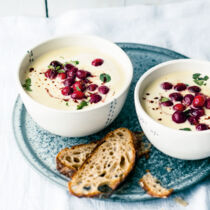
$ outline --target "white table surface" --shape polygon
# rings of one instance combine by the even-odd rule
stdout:
[[[12,1],[13,7],[8,12],[9,3],[4,5],[1,3],[0,11],[6,15],[31,15],[40,17],[0,17],[0,62],[1,66],[0,75],[0,87],[1,91],[0,110],[0,160],[1,164],[0,171],[0,210],[62,210],[95,209],[142,210],[152,209],[163,210],[206,210],[210,209],[210,177],[189,189],[178,194],[186,200],[190,204],[186,207],[181,206],[172,200],[177,195],[172,195],[169,199],[144,202],[128,203],[101,201],[97,201],[90,199],[79,199],[72,196],[66,191],[53,184],[35,172],[28,164],[23,157],[18,149],[13,136],[11,125],[12,111],[15,100],[17,96],[17,91],[15,87],[15,73],[18,62],[25,51],[41,41],[56,35],[60,35],[64,33],[86,33],[98,35],[113,41],[122,42],[133,42],[156,45],[174,50],[194,58],[210,59],[210,26],[209,22],[210,16],[210,3],[208,0],[192,1],[170,5],[158,6],[136,6],[125,8],[81,10],[82,11],[71,11],[58,17],[46,19],[45,9],[43,6],[43,1],[38,0],[31,2],[24,0]],[[26,10],[24,4],[28,6],[31,10]],[[41,7],[37,2],[42,3]],[[1,9],[3,5],[5,9]],[[40,13],[36,13],[38,9]],[[23,8],[26,13],[23,13]]]

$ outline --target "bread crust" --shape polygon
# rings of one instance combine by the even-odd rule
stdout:
[[[119,180],[117,180],[110,186],[109,184],[109,186],[112,190],[112,191],[116,189],[119,184],[124,181],[127,176],[131,171],[133,168],[135,164],[136,154],[134,143],[134,136],[132,132],[126,128],[119,128],[109,133],[102,139],[100,144],[95,147],[95,148],[89,156],[78,170],[72,177],[73,180],[74,178],[77,174],[78,173],[83,170],[86,164],[88,164],[91,159],[94,155],[98,151],[100,147],[113,133],[121,130],[122,129],[126,129],[126,130],[129,134],[132,141],[131,140],[132,156],[133,158],[129,161],[131,161],[131,163],[129,167],[125,173],[123,177],[119,178]],[[72,189],[72,183],[71,180],[68,184],[69,192],[73,195],[77,196],[78,197],[99,197],[102,193],[98,191],[99,192],[94,192],[87,194],[84,195],[83,193],[75,193]]]

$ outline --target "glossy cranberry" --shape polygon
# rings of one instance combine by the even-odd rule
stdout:
[[[99,92],[103,94],[107,94],[109,92],[109,88],[106,86],[100,86],[98,90],[99,90]]]
[[[80,81],[76,81],[73,85],[72,88],[73,86],[74,91],[78,91],[76,90],[80,91],[84,91],[86,88],[84,83]]]
[[[60,73],[59,72],[58,77],[63,80],[67,78],[65,77],[67,77],[65,73]]]
[[[169,90],[174,86],[172,84],[168,82],[165,82],[161,84],[161,87],[165,90]]]
[[[79,70],[76,72],[76,76],[80,79],[85,79],[87,76],[88,78],[89,72],[83,70]]]
[[[173,102],[169,100],[169,101],[162,102],[161,105],[166,106],[168,107],[173,105]]]
[[[173,113],[175,114],[172,115],[172,120],[177,123],[184,123],[185,122],[187,118],[185,114],[183,113],[185,112],[177,111]]]
[[[61,63],[58,61],[55,60],[53,61],[49,64],[55,68],[59,66],[62,67],[63,66],[62,63]]]
[[[91,84],[86,88],[90,91],[95,91],[97,89],[98,85],[94,84]]]
[[[182,101],[183,97],[180,93],[178,93],[174,92],[176,93],[171,93],[169,96],[171,100],[176,101]]]
[[[208,109],[210,109],[210,99],[209,97],[206,101],[205,107]]]
[[[90,97],[90,103],[99,103],[97,102],[101,101],[102,97],[100,95],[96,94],[91,94]]]
[[[104,61],[103,60],[103,59],[98,58],[92,61],[92,63],[93,66],[98,66],[102,65]]]
[[[70,78],[74,79],[76,77],[76,73],[74,69],[69,70],[67,72],[67,76]]]
[[[177,83],[174,87],[175,90],[177,91],[181,91],[186,90],[187,86],[183,83]]]
[[[196,126],[196,130],[200,131],[207,130],[209,129],[207,125],[205,124],[199,124]]]
[[[67,87],[62,88],[61,91],[62,95],[66,96],[71,94],[73,91],[73,89],[67,86]]]
[[[63,86],[69,86],[73,85],[73,84],[75,80],[71,78],[67,78],[69,79],[64,80],[63,84],[65,85]]]
[[[179,111],[183,111],[187,108],[182,104],[175,104],[173,107],[174,110]]]
[[[192,116],[188,117],[188,120],[191,125],[197,125],[199,122],[198,117]]]
[[[49,69],[45,72],[45,77],[50,78],[50,76],[52,71],[53,70]]]
[[[65,72],[66,71],[71,70],[75,68],[72,64],[65,64],[64,67]]]
[[[79,90],[75,91],[74,91],[71,96],[73,100],[74,99],[80,99],[84,98],[84,93],[81,91],[77,91]]]
[[[200,107],[204,106],[205,102],[205,96],[201,95],[199,95],[195,96],[195,97],[192,104],[193,104],[194,107]]]
[[[50,69],[49,69],[45,72],[45,76],[50,79],[55,79],[57,76],[57,72]]]
[[[194,97],[192,94],[186,94],[183,99],[183,103],[188,106],[192,104]]]
[[[190,92],[197,93],[201,91],[201,88],[197,86],[192,86],[188,87],[188,89]]]
[[[205,115],[205,113],[204,109],[200,108],[202,109],[193,109],[190,111],[191,115],[192,115],[199,118],[200,117],[204,115]]]

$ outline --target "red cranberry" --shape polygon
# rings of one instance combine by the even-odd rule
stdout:
[[[98,103],[102,98],[100,95],[96,94],[91,94],[90,97],[90,103]]]
[[[59,72],[58,77],[63,80],[64,79],[66,79],[66,74],[64,73],[60,73]]]
[[[75,91],[74,91],[71,96],[73,100],[74,99],[80,99],[84,98],[84,93],[81,91],[77,91],[79,90]]]
[[[183,97],[180,93],[171,93],[169,96],[171,100],[178,101],[182,101]]]
[[[182,104],[175,104],[173,107],[174,110],[179,111],[183,111],[187,108]]]
[[[109,92],[109,88],[106,86],[100,86],[99,88],[99,92],[103,94],[107,94]]]
[[[168,82],[165,82],[161,84],[161,87],[165,90],[169,90],[174,86],[172,84]]]
[[[64,66],[64,70],[67,71],[72,69],[75,68],[72,64],[65,64]]]
[[[76,72],[76,76],[80,79],[85,79],[89,74],[89,72],[83,70],[79,70]]]
[[[65,80],[64,80],[63,84],[65,85],[63,86],[70,86],[74,83],[74,79],[70,78],[69,78]]]
[[[169,100],[169,101],[162,102],[161,105],[165,106],[169,107],[167,106],[172,106],[173,104],[173,102]]]
[[[192,86],[188,87],[188,89],[190,92],[197,93],[201,91],[201,88],[197,86]]]
[[[206,101],[205,107],[208,109],[210,109],[210,99],[209,97]]]
[[[49,69],[45,72],[45,77],[50,78],[50,76],[52,71],[53,70]]]
[[[80,81],[76,81],[73,85],[72,88],[73,86],[74,91],[84,91],[86,88],[84,83]]]
[[[175,114],[172,115],[172,120],[177,123],[184,123],[185,122],[187,118],[185,114],[183,113],[185,112],[177,111],[173,113]]]
[[[69,95],[73,92],[72,88],[71,88],[67,86],[67,87],[62,88],[61,93],[65,96]]]
[[[196,107],[200,107],[204,106],[205,102],[205,96],[201,95],[197,95],[197,97],[196,95],[193,101],[193,106]]]
[[[86,88],[90,91],[95,91],[97,89],[98,85],[94,84],[91,84]]]
[[[193,109],[190,111],[191,115],[192,115],[196,117],[200,117],[204,115],[205,115],[205,113],[204,109]]]
[[[62,67],[63,66],[62,63],[61,63],[58,61],[55,60],[53,61],[49,64],[55,68],[59,66]]]
[[[188,117],[188,121],[191,123],[189,124],[196,125],[199,123],[198,117],[193,116],[189,116],[191,117]]]
[[[57,72],[50,69],[49,69],[45,72],[45,76],[50,79],[55,79],[57,76]]]
[[[104,61],[103,60],[103,59],[98,58],[92,61],[92,63],[93,66],[98,66],[102,65]]]
[[[192,104],[194,97],[192,94],[186,94],[183,99],[183,103],[188,106]]]
[[[182,91],[186,89],[188,87],[183,83],[177,83],[174,87],[175,90],[178,91]]]
[[[200,131],[207,130],[209,129],[207,125],[205,124],[199,124],[196,126],[196,130]]]

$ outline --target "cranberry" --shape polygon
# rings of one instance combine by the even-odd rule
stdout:
[[[107,94],[109,92],[109,88],[106,86],[100,86],[99,88],[99,92],[103,94]]]
[[[92,63],[93,66],[98,66],[102,65],[104,61],[103,60],[103,59],[98,58],[92,61]]]
[[[180,93],[171,93],[169,96],[171,100],[178,101],[182,101],[183,97]]]
[[[197,86],[192,86],[188,87],[188,89],[190,92],[197,93],[201,91],[201,88]]]
[[[90,103],[98,103],[102,98],[100,95],[96,94],[91,94],[90,97]]]
[[[83,70],[79,70],[76,72],[76,76],[80,79],[85,79],[87,76],[88,78],[89,72]]]
[[[200,117],[204,115],[205,113],[204,109],[200,108],[202,109],[193,109],[190,111],[191,115],[195,116],[196,117]]]
[[[182,91],[186,89],[188,87],[183,83],[177,83],[174,87],[175,90],[178,91]]]
[[[200,107],[204,106],[205,102],[205,96],[201,95],[197,95],[197,97],[196,95],[193,101],[193,106],[196,107]]]
[[[73,100],[74,99],[80,99],[84,98],[84,93],[81,91],[77,91],[79,90],[75,91],[74,91],[71,96]]]
[[[172,84],[168,82],[165,82],[161,84],[161,87],[165,90],[169,90],[174,86]]]
[[[173,104],[173,102],[169,100],[169,101],[162,102],[161,105],[165,106],[169,107],[167,106],[172,106]]]
[[[75,79],[76,75],[76,71],[75,73],[74,69],[70,70],[67,71],[67,76],[70,78]]]
[[[55,68],[59,66],[62,67],[63,66],[62,63],[61,63],[58,61],[55,60],[53,61],[49,64]]]
[[[98,85],[94,84],[91,84],[86,88],[90,91],[95,91],[97,89]]]
[[[64,79],[66,79],[66,74],[64,73],[60,73],[59,72],[58,77],[63,80]]]
[[[49,69],[45,72],[45,77],[50,78],[50,76],[52,71],[53,70]]]
[[[76,68],[71,64],[65,64],[64,66],[64,70],[66,71]]]
[[[177,111],[173,113],[175,114],[172,115],[172,120],[177,123],[184,123],[185,122],[187,118],[185,114],[183,113],[185,112]]]
[[[192,94],[186,94],[183,99],[183,103],[188,106],[192,104],[194,97]]]
[[[55,79],[57,76],[57,72],[50,69],[49,69],[45,72],[45,76],[50,79]]]
[[[196,126],[196,130],[200,131],[204,130],[208,130],[209,129],[207,125],[205,124],[199,124]]]
[[[175,104],[173,107],[174,110],[179,111],[183,111],[187,108],[182,104]]]
[[[71,88],[67,86],[67,87],[62,88],[61,93],[66,96],[69,95],[73,92],[72,88]]]
[[[199,117],[191,116],[188,118],[188,121],[191,123],[189,124],[196,125],[199,123],[198,118]]]
[[[74,83],[74,79],[70,78],[69,78],[65,80],[64,80],[63,84],[65,85],[63,86],[70,86]]]
[[[72,85],[74,86],[72,86],[75,91],[78,91],[76,90],[80,91],[84,91],[86,88],[83,82],[79,81],[77,81]]]
[[[210,109],[210,99],[209,97],[206,101],[205,107],[208,109]]]

